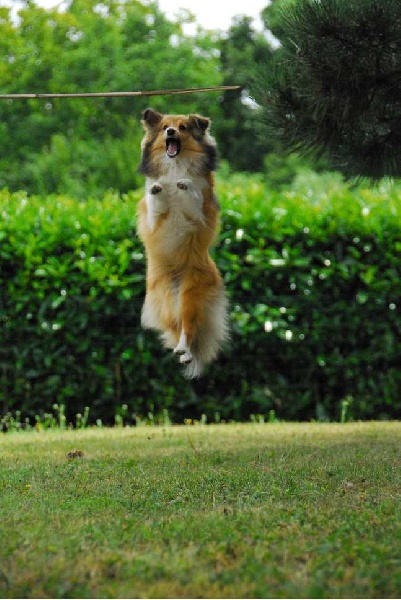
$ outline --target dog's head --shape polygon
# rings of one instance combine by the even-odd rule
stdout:
[[[145,130],[145,135],[142,142],[142,170],[146,175],[151,162],[156,162],[165,159],[174,161],[184,156],[203,165],[203,170],[214,170],[216,159],[216,148],[215,143],[209,132],[211,123],[209,119],[196,114],[185,115],[164,115],[148,107],[144,112],[142,118],[142,123]]]

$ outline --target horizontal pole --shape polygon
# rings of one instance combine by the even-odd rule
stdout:
[[[66,93],[32,93],[10,94],[0,94],[0,99],[42,99],[65,98],[87,98],[110,97],[133,97],[137,96],[141,97],[150,96],[188,94],[202,92],[211,92],[237,90],[241,89],[241,86],[237,85],[233,85],[231,86],[203,87],[198,88],[176,89],[165,90],[143,91],[109,92]]]

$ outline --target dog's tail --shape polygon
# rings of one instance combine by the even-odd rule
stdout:
[[[189,379],[197,378],[201,375],[207,365],[217,357],[219,351],[224,343],[228,341],[229,337],[228,314],[228,301],[226,297],[224,289],[221,289],[205,316],[205,321],[199,330],[191,347],[191,351],[193,358],[191,362],[184,367],[184,376]]]

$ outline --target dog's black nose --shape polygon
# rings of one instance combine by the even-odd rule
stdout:
[[[170,127],[169,129],[168,127],[166,134],[167,132],[167,136],[173,136],[175,133],[175,129]]]

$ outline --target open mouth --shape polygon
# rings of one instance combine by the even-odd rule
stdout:
[[[179,153],[181,148],[181,144],[179,139],[174,138],[170,138],[166,140],[166,153],[168,157],[172,158],[176,157]]]

